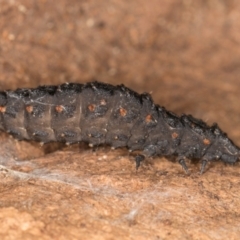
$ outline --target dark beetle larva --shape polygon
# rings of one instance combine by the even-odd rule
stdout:
[[[201,173],[203,172],[207,162],[215,159],[219,159],[227,163],[233,163],[238,160],[240,151],[239,149],[216,124],[210,127],[201,120],[194,118],[190,115],[183,115],[179,117],[160,106],[154,104],[150,95],[146,93],[142,94],[138,94],[122,85],[118,86],[97,82],[93,82],[85,84],[68,83],[57,86],[41,86],[35,89],[18,89],[15,91],[8,91],[0,92],[0,129],[6,131],[15,137],[20,140],[33,140],[45,143],[54,141],[65,142],[69,144],[82,141],[87,142],[92,146],[103,144],[108,144],[115,148],[120,147],[126,147],[131,151],[142,150],[142,155],[136,155],[136,168],[139,168],[140,163],[144,158],[157,155],[162,156],[167,156],[174,155],[187,173],[188,169],[185,162],[185,158],[196,158],[202,160]]]

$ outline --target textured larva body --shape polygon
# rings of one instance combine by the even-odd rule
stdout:
[[[195,158],[202,159],[202,165],[201,172],[203,172],[206,162],[215,159],[220,159],[225,162],[232,163],[236,162],[239,157],[239,149],[219,128],[216,124],[210,127],[205,124],[202,120],[196,119],[189,115],[183,115],[179,117],[164,108],[154,104],[149,94],[138,94],[122,85],[118,86],[96,82],[84,84],[69,83],[58,86],[41,86],[35,89],[18,89],[15,91],[10,91],[0,92],[0,129],[6,131],[15,137],[20,140],[33,140],[45,143],[54,141],[70,143],[86,142],[93,146],[103,144],[108,144],[115,148],[120,147],[127,147],[130,151],[142,150],[143,154],[136,157],[137,168],[144,158],[157,155],[162,156],[168,156],[172,155],[177,156],[178,160],[187,172],[187,168],[184,159],[187,158]]]

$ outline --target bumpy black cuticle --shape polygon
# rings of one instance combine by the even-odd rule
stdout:
[[[240,150],[216,124],[209,126],[203,121],[190,115],[183,114],[182,116],[178,116],[161,106],[154,104],[151,95],[147,93],[139,94],[123,85],[114,86],[110,84],[102,83],[97,81],[84,84],[72,83],[67,83],[56,86],[41,86],[31,89],[18,89],[15,91],[4,91],[0,92],[0,129],[4,130],[21,140],[36,140],[44,143],[55,141],[71,143],[75,143],[83,141],[87,142],[93,146],[104,144],[108,144],[115,148],[120,147],[126,147],[131,151],[142,150],[145,157],[157,156],[176,156],[182,159],[189,158],[193,158],[204,159],[204,166],[200,169],[203,171],[207,162],[215,159],[219,159],[227,163],[233,163],[238,160]],[[138,168],[143,158],[137,156],[136,161]],[[186,170],[185,163],[181,160],[181,164]]]

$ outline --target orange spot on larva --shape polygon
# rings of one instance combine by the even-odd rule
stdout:
[[[150,114],[146,116],[145,121],[148,123],[152,121],[153,120],[152,115],[151,116]]]
[[[171,136],[172,136],[173,139],[176,139],[178,137],[178,133],[174,132],[173,132]]]
[[[105,99],[102,99],[100,102],[101,105],[106,105],[106,103]]]
[[[126,116],[127,112],[127,110],[123,108],[120,108],[119,110],[120,114],[122,117]]]
[[[205,138],[203,141],[203,142],[205,145],[209,145],[211,143],[209,139]]]
[[[57,105],[55,108],[55,110],[59,113],[61,113],[64,109],[65,108],[61,105]]]
[[[1,113],[5,113],[6,111],[6,107],[4,106],[0,106],[0,111]]]
[[[92,104],[88,105],[88,107],[89,111],[93,112],[95,109],[97,107],[93,104]]]
[[[26,105],[26,110],[28,113],[32,113],[33,111],[33,106],[32,105],[28,105],[27,107]]]

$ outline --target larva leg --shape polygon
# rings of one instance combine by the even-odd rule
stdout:
[[[185,157],[178,157],[177,159],[179,163],[188,175],[189,172],[188,171],[188,168],[185,161]]]
[[[145,158],[145,156],[143,155],[137,155],[135,158],[136,165],[136,169],[137,171],[140,166],[140,164]]]
[[[200,174],[204,174],[203,173],[208,161],[204,159],[202,161],[200,172]]]
[[[94,145],[90,148],[92,148],[92,152],[97,152],[99,146],[98,145]]]

